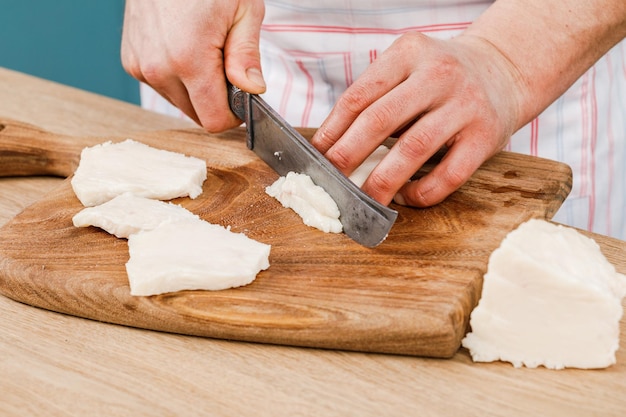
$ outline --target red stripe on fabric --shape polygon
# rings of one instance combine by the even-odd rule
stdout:
[[[301,60],[296,60],[296,64],[305,76],[307,80],[307,86],[306,99],[305,106],[303,110],[301,122],[301,126],[308,126],[308,121],[312,109],[314,98],[314,82],[313,78],[306,68]]]
[[[373,49],[369,51],[370,64],[374,62],[377,58],[377,50],[375,49]]]
[[[290,55],[294,57],[314,58],[318,59],[322,57],[334,55],[340,55],[343,57],[344,65],[344,76],[347,87],[353,83],[354,79],[353,80],[352,61],[352,55],[350,51],[344,52],[311,52],[296,50],[287,50],[286,52]],[[308,72],[306,76],[311,76]]]
[[[589,211],[588,224],[587,228],[589,231],[593,230],[593,225],[595,217],[596,205],[596,151],[598,136],[597,137],[598,117],[598,113],[597,94],[595,80],[596,70],[594,65],[591,72],[590,94],[591,126],[591,155],[590,162],[591,184],[591,192],[589,202]]]
[[[346,86],[350,86],[353,82],[352,71],[351,54],[349,53],[345,53],[343,54],[344,66],[345,78]]]
[[[607,126],[608,154],[607,156],[608,160],[608,189],[606,205],[606,213],[605,213],[607,224],[605,234],[610,235],[612,227],[611,217],[612,215],[612,205],[611,199],[613,191],[614,182],[615,166],[614,156],[615,150],[615,137],[612,126],[611,120],[612,110],[612,100],[608,100],[607,119]],[[612,91],[614,78],[611,54],[606,54],[606,61],[608,69],[608,73],[609,91]]]
[[[337,55],[349,54],[351,52],[339,52],[335,51],[329,52],[317,51],[313,52],[301,50],[287,49],[286,48],[285,52],[292,56],[308,57],[317,58],[326,56]]]
[[[581,181],[580,190],[580,195],[584,197],[587,193],[588,182],[587,177],[588,151],[589,139],[588,104],[587,102],[589,77],[586,73],[583,77],[581,87],[581,106],[582,138],[580,176]]]
[[[280,58],[283,65],[285,69],[286,76],[285,85],[283,89],[279,110],[279,114],[286,115],[289,98],[291,96],[291,92],[293,87],[293,75],[284,57],[281,56]]]
[[[385,28],[354,27],[340,26],[304,25],[289,25],[265,24],[261,26],[261,31],[274,32],[299,32],[322,33],[335,33],[358,34],[386,34],[397,35],[412,31],[427,32],[435,32],[457,30],[462,30],[467,28],[472,22],[459,22],[455,23],[451,23],[415,26],[397,29]]]

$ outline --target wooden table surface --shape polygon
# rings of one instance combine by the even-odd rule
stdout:
[[[173,416],[177,415],[258,416],[458,416],[519,415],[626,416],[626,317],[621,320],[620,349],[617,354],[617,364],[607,369],[590,371],[578,370],[515,369],[507,363],[474,364],[464,348],[448,360],[285,347],[215,340],[128,328],[63,315],[24,305],[0,296],[0,415],[40,416]],[[130,135],[134,131],[157,130],[195,126],[188,122],[148,112],[132,105],[0,68],[0,116],[24,121],[55,132],[73,135]],[[24,208],[55,188],[61,181],[56,178],[0,178],[0,225],[4,224]],[[609,259],[622,273],[626,273],[626,242],[593,234]]]

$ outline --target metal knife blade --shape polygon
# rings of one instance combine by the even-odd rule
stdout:
[[[397,217],[396,211],[379,203],[366,194],[334,166],[300,134],[291,126],[259,96],[247,93],[229,84],[228,93],[231,110],[246,124],[248,148],[252,150],[282,177],[291,171],[308,175],[316,185],[321,186],[336,202],[340,212],[340,218],[345,234],[361,245],[368,247],[375,247],[385,240]]]

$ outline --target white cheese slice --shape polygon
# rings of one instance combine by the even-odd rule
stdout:
[[[274,183],[266,189],[266,193],[275,198],[285,207],[294,210],[303,220],[305,224],[327,233],[339,233],[343,231],[343,227],[339,219],[340,213],[336,203],[328,193],[321,187],[315,184],[308,175],[300,173],[290,172],[285,176],[281,177]],[[386,146],[380,145],[348,178],[360,188],[373,170],[390,150]]]
[[[201,194],[203,183],[207,175],[206,162],[198,158],[186,156],[182,154],[154,148],[127,138],[124,142],[116,143],[108,142],[91,147],[82,150],[79,165],[71,181],[74,192],[84,206],[93,206],[101,204],[123,193],[130,192],[139,196],[161,200],[167,200],[187,196],[194,198]]]
[[[293,172],[289,172],[286,176],[281,177],[271,185],[266,188],[266,193],[275,198],[285,207],[293,210],[302,218],[304,223],[309,226],[314,227],[326,233],[340,233],[343,229],[341,222],[339,220],[340,213],[336,203],[321,186],[315,185],[308,175]]]
[[[73,224],[77,227],[86,227],[93,226],[98,227],[119,238],[127,238],[131,234],[141,231],[152,230],[164,222],[187,218],[199,219],[199,217],[181,206],[171,203],[136,196],[130,193],[124,193],[107,202],[97,206],[84,208],[73,217]]]
[[[145,296],[184,290],[219,290],[246,285],[252,282],[259,272],[269,267],[269,253],[272,246],[255,241],[240,233],[234,233],[224,227],[195,219],[186,219],[173,222],[165,222],[152,230],[131,234],[128,239],[130,258],[126,265],[131,295]]]
[[[383,145],[380,145],[349,177],[350,180],[355,183],[358,187],[362,186],[370,174],[374,169],[382,160],[386,156],[390,149]]]
[[[616,362],[615,354],[619,346],[619,323],[623,313],[621,301],[626,293],[626,276],[619,274],[603,255],[595,242],[573,229],[540,220],[530,220],[508,235],[490,257],[487,272],[484,277],[482,296],[470,319],[471,331],[461,342],[468,349],[474,361],[487,362],[500,360],[510,362],[516,367],[526,366],[532,368],[542,365],[547,368],[558,369],[569,367],[586,369],[608,367]]]

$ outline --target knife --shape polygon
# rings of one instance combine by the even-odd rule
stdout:
[[[245,123],[247,132],[246,139],[247,146],[280,175],[284,176],[291,171],[308,175],[316,185],[320,186],[335,200],[340,212],[340,219],[345,234],[358,243],[367,247],[375,247],[385,240],[397,217],[397,211],[383,205],[366,194],[342,173],[259,96],[245,92],[229,83],[228,88],[228,97],[231,110]]]

